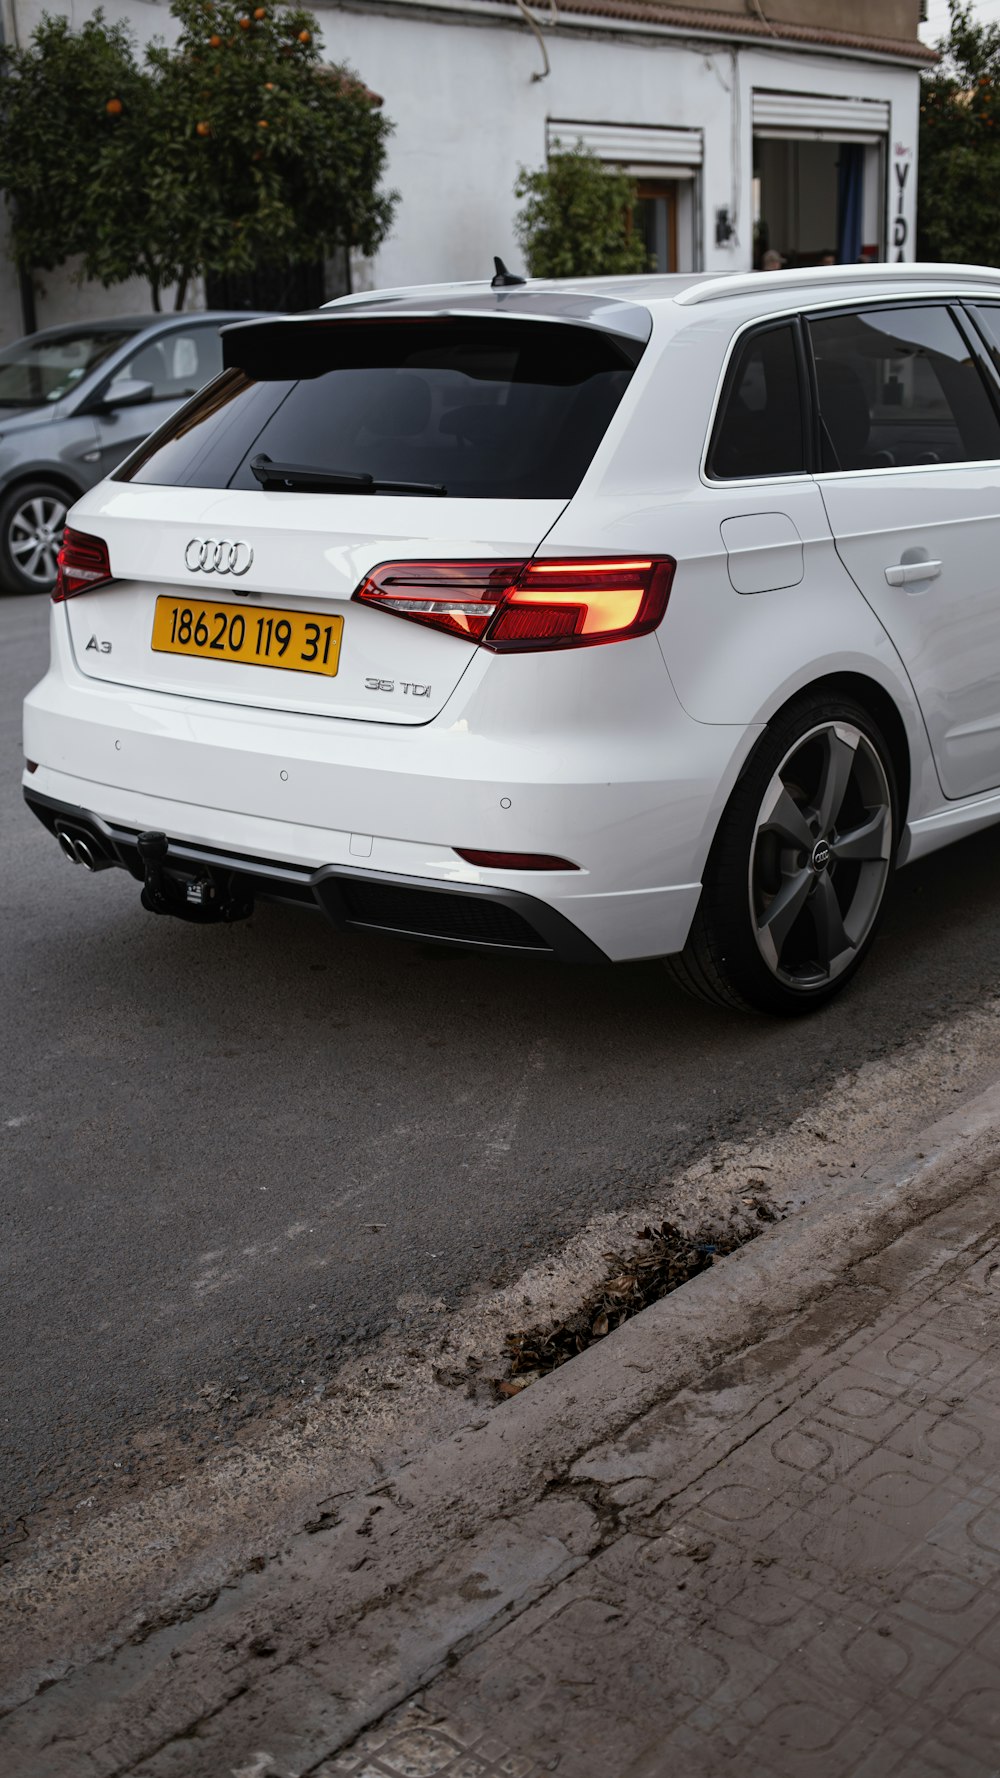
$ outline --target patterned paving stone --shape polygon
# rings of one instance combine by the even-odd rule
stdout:
[[[886,1259],[895,1289],[872,1293],[872,1324],[818,1355],[808,1350],[779,1377],[762,1375],[759,1352],[754,1359],[755,1396],[727,1369],[725,1411],[713,1425],[709,1389],[696,1406],[706,1452],[700,1475],[693,1440],[667,1436],[666,1413],[619,1442],[619,1458],[597,1452],[577,1464],[575,1473],[612,1483],[626,1450],[632,1472],[648,1478],[628,1515],[628,1530],[528,1611],[464,1656],[423,1694],[443,1758],[479,1758],[491,1732],[534,1774],[554,1766],[563,1778],[998,1778],[1000,1763],[1000,1293],[1000,1245],[977,1231],[963,1258],[957,1228],[940,1265],[902,1266],[898,1250]],[[395,1766],[373,1750],[329,1771],[374,1774],[479,1771],[474,1765]]]
[[[460,1721],[438,1717],[418,1707],[408,1706],[388,1719],[379,1728],[362,1737],[352,1750],[322,1764],[314,1778],[542,1778],[542,1774],[553,1769],[511,1752],[495,1735],[468,1730]]]

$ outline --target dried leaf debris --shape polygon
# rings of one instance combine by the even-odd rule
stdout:
[[[606,1276],[573,1314],[549,1325],[538,1325],[507,1334],[505,1343],[510,1357],[512,1382],[500,1386],[502,1394],[513,1394],[537,1376],[556,1369],[644,1309],[693,1278],[758,1234],[763,1224],[777,1220],[778,1213],[763,1195],[755,1193],[742,1198],[727,1227],[702,1227],[690,1233],[668,1221],[638,1231],[635,1247],[626,1254],[606,1253]]]

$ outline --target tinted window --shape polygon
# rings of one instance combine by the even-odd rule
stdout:
[[[742,342],[732,363],[708,458],[708,474],[720,478],[753,477],[800,473],[805,469],[802,395],[794,332],[789,324],[753,333]]]
[[[945,308],[905,307],[828,316],[808,323],[815,356],[821,421],[822,467],[853,469],[923,465],[1000,457],[1000,426],[979,370],[954,319]]]
[[[992,360],[995,368],[1000,372],[1000,306],[989,304],[976,304],[973,312],[985,336]]]
[[[109,330],[97,332],[82,331],[26,337],[0,352],[0,407],[35,406],[57,401],[66,395],[130,336],[127,332]]]
[[[223,362],[221,341],[217,327],[201,326],[175,331],[146,342],[117,370],[107,394],[113,397],[114,383],[122,379],[149,382],[152,386],[152,398],[181,400],[193,394],[221,372]]]
[[[162,484],[259,489],[249,462],[261,452],[274,462],[371,475],[378,481],[443,485],[450,495],[472,497],[564,497],[574,492],[626,388],[642,346],[593,329],[522,320],[404,322],[379,320],[266,324],[232,333],[225,344],[230,370],[124,465],[118,478]]]

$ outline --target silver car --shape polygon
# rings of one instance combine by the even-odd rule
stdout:
[[[194,314],[127,316],[48,329],[29,335],[0,351],[0,588],[7,593],[47,593],[56,581],[56,559],[68,509],[80,495],[107,475],[138,443],[223,367],[218,328],[223,321],[246,318],[221,311]]]

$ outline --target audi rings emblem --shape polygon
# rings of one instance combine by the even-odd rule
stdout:
[[[254,551],[245,541],[236,541],[192,538],[186,547],[184,560],[188,570],[240,577],[248,572],[254,560]]]

